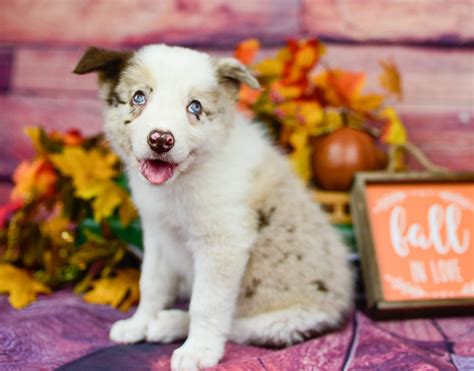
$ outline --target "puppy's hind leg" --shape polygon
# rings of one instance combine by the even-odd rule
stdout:
[[[287,346],[302,341],[315,334],[321,333],[329,328],[333,327],[339,323],[340,318],[334,316],[317,309],[311,308],[294,307],[289,309],[274,311],[270,312],[248,317],[244,317],[235,319],[229,339],[239,343],[249,343],[259,345],[282,346]]]
[[[157,318],[151,320],[148,324],[146,336],[146,340],[152,342],[170,343],[174,341],[186,338],[188,334],[190,317],[188,312],[183,310],[163,310],[158,313]]]

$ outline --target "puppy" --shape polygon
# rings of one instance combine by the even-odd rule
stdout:
[[[234,110],[240,82],[258,89],[259,84],[243,65],[233,58],[216,59],[206,54],[184,48],[152,44],[134,52],[118,52],[89,47],[73,71],[78,74],[97,72],[101,97],[104,102],[105,132],[114,149],[125,163],[134,201],[141,217],[144,234],[144,258],[140,283],[141,301],[134,315],[113,325],[109,338],[122,344],[142,341],[169,342],[188,337],[183,345],[173,353],[171,364],[172,370],[188,370],[216,365],[223,355],[226,340],[263,345],[287,346],[338,325],[351,306],[352,278],[347,262],[347,250],[308,191],[292,172],[286,158],[268,142],[260,126],[250,122]],[[190,298],[189,311],[171,309],[178,292]]]

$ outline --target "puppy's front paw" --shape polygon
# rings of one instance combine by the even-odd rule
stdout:
[[[174,351],[171,360],[171,369],[174,371],[189,371],[198,370],[202,368],[211,367],[216,365],[222,357],[224,353],[224,341],[220,342],[207,342],[208,339],[204,339],[199,343],[186,341],[182,346]],[[209,344],[216,343],[212,346]]]
[[[109,338],[113,341],[120,343],[135,343],[145,339],[146,334],[146,330],[148,319],[144,317],[135,316],[128,319],[118,321],[113,324],[109,333]]]
[[[188,312],[180,310],[164,310],[158,313],[157,318],[152,320],[148,323],[146,335],[146,341],[168,343],[185,338],[188,334],[189,320],[189,316]]]

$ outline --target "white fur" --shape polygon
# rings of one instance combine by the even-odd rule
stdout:
[[[134,201],[139,211],[144,231],[145,252],[140,283],[141,301],[132,318],[115,323],[110,332],[111,340],[127,343],[143,340],[168,342],[187,337],[185,343],[173,353],[171,364],[173,370],[188,370],[216,365],[223,355],[226,338],[240,342],[285,345],[300,341],[311,331],[320,332],[338,324],[351,305],[352,276],[346,262],[346,250],[307,190],[292,173],[286,159],[273,148],[263,134],[261,127],[236,114],[234,108],[235,89],[231,80],[252,81],[250,76],[219,76],[232,68],[240,68],[238,63],[222,68],[207,55],[186,49],[155,45],[143,48],[136,53],[129,68],[124,70],[116,89],[121,98],[128,102],[134,91],[149,83],[153,91],[143,112],[128,125],[122,124],[130,109],[129,105],[119,105],[105,109],[105,130],[114,147],[126,164]],[[176,140],[175,147],[166,155],[166,159],[180,164],[171,179],[159,186],[148,183],[140,173],[138,163],[140,159],[156,157],[147,144],[147,136],[152,129],[171,130]],[[198,122],[186,112],[186,105],[192,99],[201,99],[199,91],[214,90],[210,96],[203,96],[203,106],[214,109],[214,115],[204,116]],[[173,304],[179,290],[191,294],[189,312],[164,310]],[[106,83],[101,86],[102,95],[106,96],[113,85]],[[142,72],[143,80],[131,77],[134,69]]]

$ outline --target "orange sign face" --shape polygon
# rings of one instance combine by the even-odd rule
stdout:
[[[415,184],[369,184],[366,189],[367,205],[383,296],[385,301],[427,300],[457,298],[474,298],[474,185],[465,183],[450,184],[446,183],[419,183]]]

